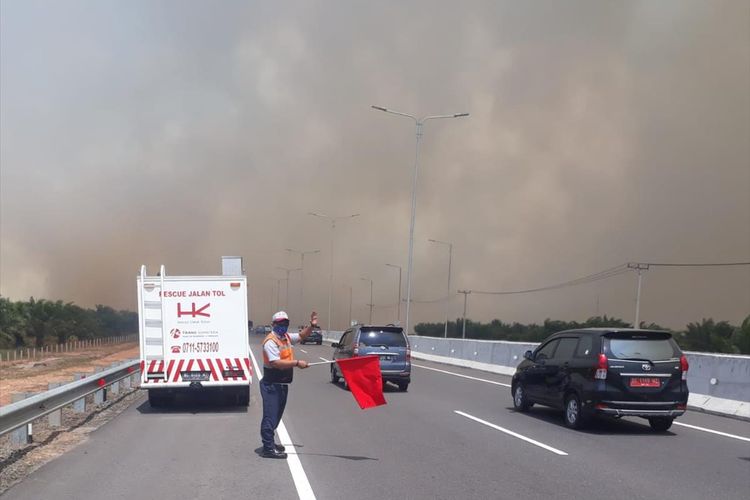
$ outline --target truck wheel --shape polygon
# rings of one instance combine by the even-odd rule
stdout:
[[[237,402],[238,406],[246,407],[249,406],[250,396],[250,391],[249,387],[247,388],[243,388],[238,391]]]
[[[152,408],[157,408],[165,406],[166,398],[164,394],[160,390],[148,389],[148,397],[149,403]]]

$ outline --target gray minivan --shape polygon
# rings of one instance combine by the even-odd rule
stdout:
[[[379,355],[381,371],[384,384],[389,381],[397,384],[401,391],[406,391],[410,382],[411,366],[411,352],[407,337],[401,327],[390,325],[386,326],[358,325],[345,331],[338,343],[333,343],[334,352],[333,359],[343,359],[365,355]],[[341,376],[337,368],[337,363],[332,363],[331,368],[331,379],[332,383],[338,383]]]

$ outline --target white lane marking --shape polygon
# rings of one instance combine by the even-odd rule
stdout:
[[[534,445],[542,448],[562,456],[567,456],[567,453],[517,433],[496,425],[463,412],[462,411],[454,410],[454,412],[460,415],[492,428],[510,435]]]
[[[300,348],[300,351],[306,354],[307,354],[307,350],[306,352],[305,350]]]
[[[280,440],[286,448],[287,454],[287,461],[298,495],[301,500],[315,500],[315,496],[310,485],[310,484],[289,434],[284,424],[282,419],[279,423],[277,430]],[[258,375],[258,380],[262,380],[262,374],[259,368],[255,356],[250,348],[250,354],[255,371]]]
[[[463,378],[479,381],[506,387],[512,387],[508,384],[494,381],[465,375],[443,370],[416,364],[412,363],[412,365],[417,367],[439,372],[452,375]]]
[[[743,441],[750,442],[750,438],[748,438],[736,435],[710,429],[692,425],[674,421],[673,424],[705,432],[723,436]]]
[[[325,359],[327,358],[319,357],[319,359],[325,362],[331,362],[331,360]]]

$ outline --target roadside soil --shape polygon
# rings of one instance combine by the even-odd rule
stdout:
[[[113,363],[138,358],[139,354],[139,348],[137,342],[119,344],[94,347],[66,353],[57,353],[40,360],[26,360],[0,363],[0,406],[10,404],[13,393],[28,392],[42,392],[48,390],[48,382],[71,382],[75,373],[90,374],[101,368],[110,367]]]

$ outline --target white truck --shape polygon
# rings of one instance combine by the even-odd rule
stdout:
[[[155,407],[167,404],[180,392],[203,390],[220,391],[230,396],[237,405],[249,405],[249,392],[252,381],[252,367],[249,356],[248,331],[247,283],[239,257],[222,257],[224,276],[167,276],[163,264],[157,276],[149,276],[144,265],[137,279],[140,349],[141,387],[147,389],[150,404]]]

